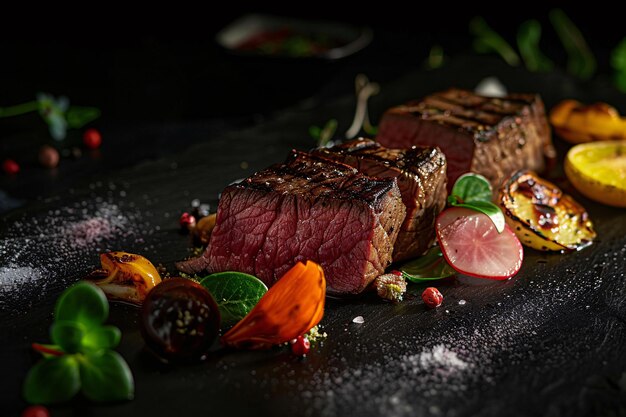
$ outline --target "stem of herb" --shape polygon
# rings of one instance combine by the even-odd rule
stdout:
[[[4,107],[0,107],[0,118],[16,116],[21,115],[35,111],[39,110],[39,104],[37,100],[28,102],[12,106]]]
[[[541,25],[537,20],[531,19],[521,24],[518,30],[517,37],[517,42],[519,50],[525,65],[528,70],[533,72],[538,71],[548,71],[552,69],[553,64],[541,51],[539,45],[541,37]]]
[[[476,17],[471,20],[469,28],[471,33],[476,37],[474,41],[474,47],[476,51],[481,53],[492,52],[492,51],[498,53],[510,66],[517,66],[520,62],[520,58],[508,42],[492,29],[482,17]]]
[[[583,79],[588,79],[594,74],[596,67],[596,61],[594,56],[580,31],[562,9],[555,9],[550,12],[549,16],[553,26],[563,45],[568,55],[567,69],[569,73]]]

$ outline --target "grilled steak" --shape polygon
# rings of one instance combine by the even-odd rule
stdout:
[[[431,147],[413,147],[405,150],[384,148],[376,142],[369,139],[359,139],[330,148],[317,149],[314,153],[352,166],[365,175],[380,178],[397,178],[398,184],[407,213],[394,247],[393,260],[400,261],[416,257],[425,252],[432,244],[435,238],[434,226],[436,217],[446,205],[446,158],[439,149]]]
[[[384,146],[395,148],[407,148],[413,145],[437,146],[447,155],[448,191],[460,175],[470,171],[485,175],[496,191],[504,180],[517,169],[525,168],[543,172],[548,161],[554,160],[555,152],[551,140],[543,103],[538,95],[526,94],[516,94],[501,98],[492,98],[479,96],[470,91],[451,89],[430,95],[418,102],[412,102],[389,109],[382,118],[377,139]]]
[[[203,271],[214,272],[233,270],[255,275],[270,286],[299,261],[312,260],[323,266],[330,293],[358,293],[365,289],[392,262],[392,250],[406,213],[395,178],[375,179],[360,174],[352,167],[294,150],[285,163],[274,165],[251,176],[241,183],[229,186],[223,191],[218,207],[216,223],[207,249],[201,257],[177,264],[181,271],[191,273]]]

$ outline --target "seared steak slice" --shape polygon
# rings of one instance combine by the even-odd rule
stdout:
[[[446,157],[437,147],[414,147],[402,150],[385,148],[371,139],[358,139],[334,147],[315,150],[314,153],[352,166],[365,175],[380,178],[397,178],[398,184],[407,213],[394,247],[393,260],[400,261],[416,257],[424,253],[432,244],[435,238],[434,226],[436,217],[446,205]]]
[[[384,146],[395,148],[407,148],[413,145],[437,146],[447,155],[448,191],[460,175],[470,171],[484,175],[497,191],[504,179],[520,168],[525,168],[540,172],[545,170],[548,161],[554,160],[555,152],[551,140],[543,103],[538,95],[528,94],[516,94],[501,98],[494,98],[479,96],[469,91],[452,89],[431,95],[418,102],[412,102],[389,109],[382,118],[377,139]]]
[[[375,179],[360,174],[350,166],[300,152],[293,151],[285,163],[274,165],[255,174],[238,184],[229,186],[223,191],[218,207],[216,223],[207,249],[201,258],[179,263],[178,268],[186,273],[231,271],[240,271],[254,275],[270,286],[299,261],[313,260],[322,266],[326,276],[329,291],[337,293],[360,293],[391,263],[393,247],[406,213],[395,178]]]

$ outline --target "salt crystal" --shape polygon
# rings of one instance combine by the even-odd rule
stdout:
[[[351,321],[354,323],[359,324],[363,324],[365,320],[364,320],[363,316],[357,316]]]

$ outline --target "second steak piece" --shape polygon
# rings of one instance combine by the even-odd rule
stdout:
[[[391,263],[393,247],[406,211],[395,179],[375,179],[360,174],[352,167],[308,154],[294,151],[285,163],[273,165],[253,175],[242,182],[228,187],[223,191],[218,207],[216,224],[205,252],[201,257],[177,264],[178,268],[186,273],[233,271],[245,272],[256,276],[270,286],[299,261],[311,260],[320,264],[326,276],[329,292],[342,293],[360,293]]]
[[[438,148],[430,147],[414,147],[402,150],[385,148],[371,139],[358,139],[334,147],[315,150],[314,153],[351,165],[366,175],[381,178],[397,178],[403,202],[408,210],[394,247],[393,260],[400,261],[414,258],[424,253],[432,244],[435,238],[435,219],[446,205],[446,158]]]
[[[382,145],[395,148],[407,148],[413,145],[438,146],[446,155],[448,167],[448,190],[461,174],[472,171],[484,175],[496,191],[510,174],[522,168],[542,172],[556,156],[551,140],[543,103],[538,95],[528,94],[514,94],[501,98],[483,97],[466,90],[450,89],[443,92],[433,94],[418,102],[412,102],[389,109],[382,118],[377,139]]]

